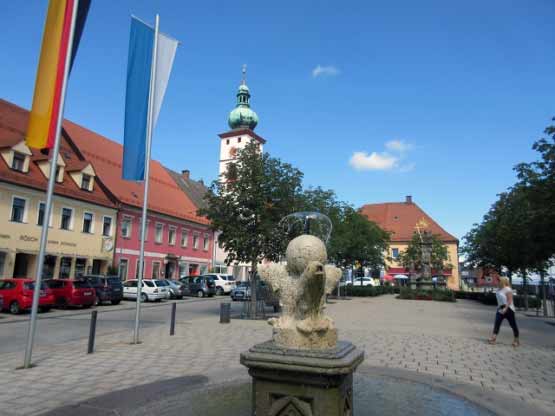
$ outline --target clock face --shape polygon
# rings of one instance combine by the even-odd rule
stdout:
[[[105,239],[103,243],[103,247],[105,251],[112,251],[113,247],[113,241],[110,237],[110,239]]]
[[[237,148],[235,147],[231,147],[229,151],[230,157],[234,158],[235,156],[236,158],[237,152]]]

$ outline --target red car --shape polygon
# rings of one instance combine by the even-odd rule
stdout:
[[[89,307],[94,304],[96,296],[95,289],[87,281],[83,280],[50,279],[45,281],[45,283],[54,296],[54,302],[56,306],[66,307],[71,306],[78,306]]]
[[[9,310],[13,315],[32,308],[33,295],[35,284],[33,279],[16,279],[0,279],[0,294],[3,298],[3,310]],[[54,304],[54,297],[51,292],[43,282],[41,286],[39,301],[39,307],[41,311],[47,311],[51,309]]]

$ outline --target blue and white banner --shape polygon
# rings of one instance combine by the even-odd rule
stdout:
[[[144,180],[147,131],[147,123],[149,111],[149,92],[151,77],[155,30],[136,18],[132,16],[128,57],[124,138],[124,146],[122,178],[128,180]],[[158,36],[156,60],[156,78],[154,82],[154,87],[152,103],[153,107],[153,131],[156,124],[170,75],[178,43],[177,41],[159,32]]]

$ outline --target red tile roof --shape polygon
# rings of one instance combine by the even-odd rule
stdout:
[[[21,108],[4,100],[0,99],[0,148],[14,145],[24,140],[28,119],[28,111]],[[45,160],[44,154],[37,150],[31,148],[32,154],[28,172],[24,173],[12,170],[0,156],[0,180],[14,184],[40,190],[46,191],[48,180],[37,165],[38,161]],[[62,183],[56,183],[54,193],[58,195],[81,200],[108,207],[115,207],[115,204],[101,186],[95,186],[92,192],[83,190],[64,172],[64,178]],[[66,163],[73,161],[83,161],[82,157],[75,152],[69,143],[67,137],[62,136],[60,147],[60,154]]]
[[[136,207],[142,208],[144,188],[141,182],[122,180],[122,169],[123,149],[122,145],[74,123],[64,119],[63,126],[78,150],[87,160],[91,161],[96,173],[114,196],[122,203]],[[149,210],[202,224],[210,223],[205,217],[201,217],[196,214],[197,208],[186,195],[177,185],[173,179],[163,166],[158,161],[152,160],[150,165]]]
[[[412,202],[398,202],[392,203],[366,204],[359,211],[370,220],[374,222],[383,229],[392,233],[391,238],[391,242],[407,242],[411,240],[417,223],[425,224],[423,228],[440,237],[443,242],[458,242],[458,239],[446,231],[438,224],[416,204]]]

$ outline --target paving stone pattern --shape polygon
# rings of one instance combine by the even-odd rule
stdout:
[[[393,296],[334,301],[327,312],[336,319],[341,339],[348,339],[366,351],[365,366],[398,368],[471,384],[517,398],[546,411],[553,411],[555,404],[555,337],[553,327],[524,316],[518,316],[522,331],[522,347],[515,349],[510,346],[512,339],[508,326],[503,327],[497,346],[490,346],[484,341],[490,333],[494,310],[470,301],[460,301],[455,304],[396,300]],[[223,370],[246,374],[246,369],[239,364],[239,354],[254,344],[270,339],[271,327],[262,321],[233,320],[231,324],[222,325],[213,317],[178,322],[175,336],[170,337],[166,325],[142,331],[142,345],[130,345],[131,333],[125,332],[99,337],[95,354],[86,355],[86,340],[55,346],[36,346],[34,356],[35,368],[28,370],[15,370],[22,362],[22,353],[0,354],[0,416],[35,415],[65,405],[76,403],[108,392],[187,375],[209,376]]]

